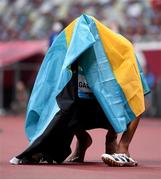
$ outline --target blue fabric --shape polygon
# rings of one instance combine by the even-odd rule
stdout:
[[[60,72],[60,68],[62,67],[67,49],[66,44],[65,34],[63,33],[62,32],[57,40],[57,44],[60,46],[51,46],[51,48],[49,48],[48,52],[42,64],[37,77],[35,83],[30,99],[28,106],[27,116],[26,123],[26,133],[30,141],[34,140],[38,136],[42,133],[56,113],[60,110],[57,104],[56,99],[57,94],[61,91],[61,88],[65,85],[64,83],[70,79],[72,75],[69,71]],[[37,115],[37,119],[34,118],[36,113]],[[62,87],[59,87],[60,83]],[[59,55],[61,52],[61,56]]]

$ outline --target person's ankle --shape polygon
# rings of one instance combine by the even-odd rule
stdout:
[[[105,146],[105,153],[110,154],[116,153],[117,151],[117,146],[118,146],[117,142],[117,138],[113,138],[115,139],[106,139]]]
[[[125,142],[125,144],[123,143],[119,143],[117,150],[117,153],[126,154],[128,156],[130,156],[129,149],[128,151],[129,147]]]

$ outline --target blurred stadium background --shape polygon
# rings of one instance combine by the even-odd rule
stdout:
[[[161,117],[161,0],[65,0],[0,0],[0,115],[19,114],[25,113],[26,105],[33,86],[36,75],[45,53],[53,40],[61,30],[67,26],[72,20],[84,13],[94,16],[114,31],[123,35],[133,42],[136,52],[144,71],[152,93],[146,97],[146,102],[147,110],[144,115],[146,117]]]

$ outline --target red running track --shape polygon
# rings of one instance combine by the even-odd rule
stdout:
[[[133,158],[139,162],[139,166],[135,167],[121,167],[109,167],[102,162],[100,158],[101,155],[104,151],[104,142],[106,131],[102,129],[98,129],[89,131],[93,139],[93,142],[86,154],[85,163],[69,163],[65,162],[64,164],[60,165],[55,164],[51,165],[10,165],[9,160],[14,156],[21,152],[26,148],[28,143],[24,131],[24,117],[15,117],[7,116],[5,117],[0,117],[0,178],[3,179],[51,179],[49,178],[56,179],[157,179],[161,179],[161,119],[142,119],[136,133],[131,145],[130,151]],[[72,150],[75,144],[75,139],[72,144]]]

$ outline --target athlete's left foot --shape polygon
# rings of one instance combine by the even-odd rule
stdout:
[[[80,163],[84,162],[85,153],[89,147],[92,143],[92,140],[90,135],[85,131],[84,132],[78,135],[77,138],[77,142],[75,152],[70,156],[72,157],[69,157],[67,161],[70,162],[82,162]]]

